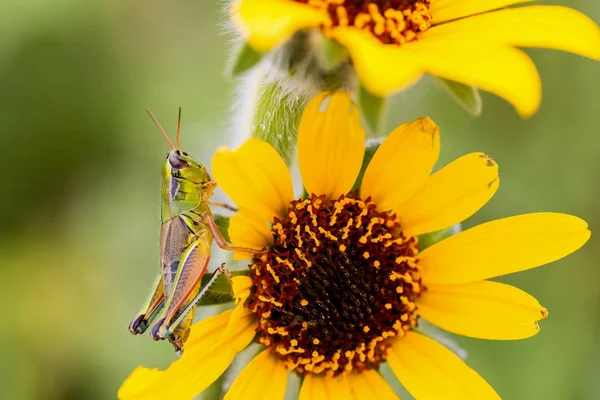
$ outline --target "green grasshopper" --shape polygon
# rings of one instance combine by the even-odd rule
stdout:
[[[158,121],[150,111],[146,110],[172,149],[167,155],[162,171],[162,202],[161,207],[162,221],[160,235],[160,260],[161,270],[157,276],[145,304],[129,325],[129,331],[133,334],[140,334],[146,331],[152,321],[156,320],[150,330],[150,336],[155,340],[169,339],[179,354],[183,351],[183,346],[189,334],[197,301],[204,295],[217,277],[226,270],[223,264],[215,271],[207,283],[201,288],[201,280],[207,269],[210,258],[210,248],[213,238],[221,249],[233,251],[244,251],[258,254],[260,250],[232,246],[228,244],[219,231],[208,205],[220,206],[235,210],[227,205],[208,201],[216,186],[216,181],[212,180],[205,167],[193,157],[181,150],[179,139],[181,112],[180,107],[176,137],[176,148]]]

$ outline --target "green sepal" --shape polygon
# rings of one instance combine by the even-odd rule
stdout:
[[[246,43],[244,43],[237,52],[232,62],[230,70],[232,76],[236,76],[241,74],[251,69],[261,61],[263,55],[255,50],[250,46]]]
[[[229,227],[230,217],[225,216],[217,214],[213,214],[213,218],[220,232],[223,237],[227,242],[231,243],[228,231]]]
[[[479,90],[475,86],[467,85],[457,82],[441,78],[438,78],[443,85],[456,101],[468,112],[474,116],[479,116],[482,111],[482,102]]]
[[[234,301],[232,288],[230,279],[225,274],[221,274],[215,281],[207,292],[197,303],[197,305],[202,306],[221,304]],[[250,270],[246,269],[247,270],[231,271],[231,276],[247,276]],[[201,287],[205,286],[210,278],[210,274],[205,274],[202,279]]]
[[[333,71],[349,60],[349,54],[346,48],[334,40],[321,35],[316,45],[317,55],[320,66],[325,72]]]
[[[358,92],[358,104],[360,108],[362,117],[368,128],[371,132],[378,134],[381,132],[383,124],[386,104],[386,99],[375,95],[371,93],[361,85]]]
[[[376,138],[374,139],[370,139],[366,142],[362,164],[359,174],[351,190],[356,190],[360,189],[365,172],[369,164],[375,153],[382,143],[384,138]]]
[[[419,251],[422,251],[430,246],[458,233],[461,231],[461,224],[459,223],[451,227],[437,231],[418,236],[419,244]]]

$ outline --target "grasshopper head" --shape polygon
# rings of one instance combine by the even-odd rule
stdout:
[[[209,197],[216,186],[216,182],[212,180],[204,165],[199,162],[193,157],[182,150],[179,141],[181,114],[181,108],[179,108],[179,112],[176,136],[176,141],[177,147],[174,146],[169,137],[153,114],[147,108],[147,112],[160,131],[163,136],[172,149],[167,155],[163,170],[164,176],[170,176],[186,180],[202,186],[202,193],[204,197]]]
[[[170,151],[167,156],[165,165],[170,171],[171,176],[185,179],[198,184],[205,185],[209,185],[213,182],[205,166],[198,161],[192,156],[182,151],[176,149]]]

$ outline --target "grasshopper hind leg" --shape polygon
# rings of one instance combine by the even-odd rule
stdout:
[[[207,282],[198,292],[183,310],[180,314],[175,320],[168,328],[168,333],[170,334],[176,332],[179,327],[185,320],[189,318],[193,319],[194,308],[210,288],[219,276],[224,272],[229,280],[231,277],[231,275],[223,262],[213,273]]]
[[[167,328],[163,317],[153,325],[151,332],[151,336],[159,339],[167,337],[172,344],[179,355],[183,352],[183,345],[189,336],[191,323],[192,325],[196,303],[202,298],[214,283],[219,276],[224,272],[229,280],[231,275],[225,266],[225,264],[221,264],[213,273],[205,285],[194,295],[190,296],[190,300],[171,324]]]
[[[146,319],[145,318],[145,314],[137,314],[134,318],[129,325],[128,329],[131,333],[135,335],[144,333],[147,329],[148,327],[148,323]]]
[[[230,272],[226,269],[225,264],[221,264],[213,273],[207,282],[195,295],[168,329],[169,340],[175,348],[176,352],[180,357],[183,352],[183,345],[189,336],[190,332],[190,327],[193,321],[196,303],[202,298],[221,274],[225,273],[228,279],[232,278]]]

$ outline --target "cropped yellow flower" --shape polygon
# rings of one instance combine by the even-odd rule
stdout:
[[[478,87],[502,97],[511,103],[522,116],[530,116],[538,109],[541,98],[541,83],[535,66],[528,56],[516,47],[533,47],[559,49],[600,60],[600,28],[591,20],[576,10],[557,6],[535,6],[501,9],[511,5],[528,2],[530,0],[351,0],[238,0],[233,3],[231,11],[232,19],[251,47],[260,53],[265,53],[287,41],[296,31],[318,29],[347,48],[359,79],[366,89],[375,95],[382,97],[401,90],[416,81],[425,73]]]
[[[499,186],[498,165],[483,153],[467,154],[431,175],[439,153],[439,128],[427,117],[398,127],[384,141],[368,165],[358,191],[352,190],[362,165],[365,140],[357,109],[345,92],[318,95],[307,107],[299,128],[298,160],[307,198],[294,197],[290,174],[280,155],[266,142],[251,138],[236,150],[220,149],[212,160],[215,178],[240,209],[230,221],[229,234],[234,245],[268,250],[251,262],[249,277],[235,277],[233,283],[237,307],[193,325],[184,355],[164,371],[137,368],[119,391],[120,399],[189,399],[201,392],[224,372],[237,353],[256,340],[263,347],[234,381],[224,399],[254,399],[283,400],[289,372],[304,376],[299,399],[394,399],[398,398],[377,371],[384,362],[416,399],[496,399],[500,396],[475,372],[447,348],[416,330],[421,317],[451,332],[476,338],[504,340],[528,338],[539,331],[538,323],[548,313],[532,296],[514,287],[487,279],[540,266],[564,257],[581,247],[591,237],[585,221],[565,214],[539,213],[505,218],[471,228],[420,251],[417,235],[447,228],[471,216],[491,198]],[[252,254],[236,253],[238,259],[250,259]]]

